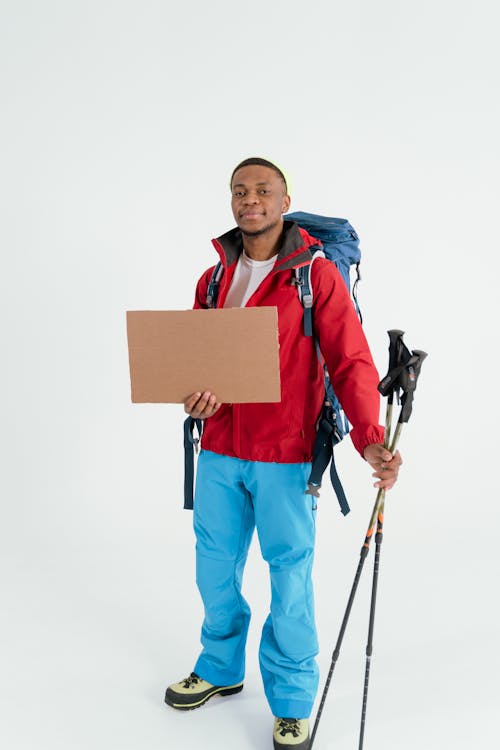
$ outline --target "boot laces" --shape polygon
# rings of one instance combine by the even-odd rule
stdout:
[[[191,675],[184,680],[183,685],[184,688],[190,688],[193,684],[193,686],[198,684],[200,680],[200,679],[195,673],[191,673]]]
[[[279,723],[280,734],[284,737],[287,733],[291,733],[294,738],[298,737],[300,733],[299,719],[284,718],[280,718]]]

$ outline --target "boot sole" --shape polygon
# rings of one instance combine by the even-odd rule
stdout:
[[[273,737],[273,742],[274,750],[308,750],[310,743],[310,737],[309,737],[304,741],[302,743],[293,745],[289,744],[284,744],[277,742]]]
[[[243,688],[243,684],[230,687],[215,687],[198,696],[195,701],[190,700],[190,696],[186,696],[186,702],[183,702],[183,697],[173,691],[167,690],[165,696],[165,703],[171,707],[178,710],[193,710],[202,706],[211,698],[218,695],[221,696],[227,696],[239,693]]]

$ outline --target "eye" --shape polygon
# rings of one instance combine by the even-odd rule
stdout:
[[[234,191],[233,193],[233,197],[238,197],[238,198],[243,196],[244,195],[244,191]]]

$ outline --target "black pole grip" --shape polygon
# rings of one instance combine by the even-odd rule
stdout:
[[[400,348],[398,345],[399,340],[402,344],[402,338],[404,334],[404,331],[397,329],[392,329],[387,332],[390,340],[389,345],[389,371],[400,364],[399,360],[400,352]]]
[[[425,351],[419,350],[413,350],[412,354],[418,358],[418,362],[414,364],[415,373],[415,377],[417,381],[420,374],[421,367],[423,362],[428,355]]]
[[[402,424],[408,422],[411,415],[413,402],[414,393],[416,389],[418,379],[424,359],[428,356],[427,353],[421,350],[414,350],[410,361],[405,369],[404,378],[405,382],[403,388],[404,392],[401,398],[402,407],[398,422]]]

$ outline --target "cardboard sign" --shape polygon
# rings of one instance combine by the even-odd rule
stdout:
[[[179,311],[127,311],[127,323],[132,403],[181,403],[194,392],[210,391],[223,403],[277,402],[281,400],[279,365],[278,320],[277,307],[254,307],[248,308],[206,309]]]

